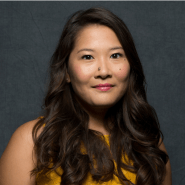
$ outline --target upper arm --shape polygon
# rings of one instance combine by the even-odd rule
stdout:
[[[165,175],[164,181],[162,185],[172,185],[172,179],[171,168],[170,161],[169,159],[166,165],[166,177]],[[163,151],[167,154],[167,151],[163,142],[162,143],[160,139],[160,141],[159,144],[160,142],[159,149]]]
[[[33,120],[22,125],[15,131],[10,140],[0,160],[0,184],[3,185],[34,185],[35,183],[35,177],[30,178],[30,171],[35,167],[34,164],[35,158],[34,160],[33,146],[34,146],[32,138],[32,129],[35,124],[38,120]]]

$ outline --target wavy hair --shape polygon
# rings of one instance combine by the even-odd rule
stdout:
[[[78,11],[71,16],[65,25],[57,47],[51,59],[50,66],[50,80],[48,90],[43,103],[43,118],[39,120],[33,129],[32,134],[35,146],[34,148],[37,159],[37,165],[32,171],[32,175],[42,171],[46,172],[50,170],[55,170],[60,166],[63,171],[61,185],[73,185],[82,184],[86,178],[89,171],[92,175],[93,180],[100,182],[106,182],[113,178],[113,174],[117,176],[122,184],[127,183],[132,183],[123,175],[121,168],[137,174],[136,175],[136,185],[161,185],[165,175],[165,165],[168,160],[168,155],[159,149],[160,137],[163,141],[163,136],[160,130],[159,122],[155,110],[147,103],[146,90],[146,82],[141,63],[136,50],[131,34],[123,21],[110,11],[103,8],[90,8],[90,9]],[[117,36],[124,50],[130,65],[130,73],[128,86],[124,95],[119,102],[109,109],[105,117],[106,127],[110,132],[110,149],[106,143],[103,135],[99,132],[94,130],[88,129],[89,116],[88,115],[74,97],[74,92],[70,83],[66,83],[66,71],[68,67],[68,59],[70,54],[74,47],[75,42],[78,33],[81,29],[90,24],[97,24],[106,26],[113,30]],[[45,126],[42,132],[38,136],[38,130],[42,127],[45,122]],[[81,152],[82,143],[86,150],[86,154]],[[125,159],[126,163],[121,162],[122,156],[127,156]],[[114,160],[117,164],[117,172],[115,169]]]

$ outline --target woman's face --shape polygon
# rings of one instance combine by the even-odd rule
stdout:
[[[69,57],[68,66],[68,70],[67,74],[69,81],[72,85],[74,91],[77,96],[77,98],[81,103],[85,103],[90,106],[95,107],[109,108],[119,101],[124,94],[128,85],[130,66],[123,49],[116,35],[113,30],[108,27],[102,25],[98,25],[94,24],[85,27],[78,33],[74,48]]]

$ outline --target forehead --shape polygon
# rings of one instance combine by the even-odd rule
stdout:
[[[101,45],[105,47],[107,45],[108,48],[108,45],[112,45],[112,44],[121,46],[121,44],[114,31],[110,28],[106,26],[97,24],[91,24],[84,27],[80,30],[79,31],[76,36],[74,48],[84,47],[88,45],[90,47],[92,47],[101,46]]]

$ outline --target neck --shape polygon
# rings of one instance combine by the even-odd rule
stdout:
[[[89,116],[89,129],[95,130],[100,132],[104,135],[108,135],[109,133],[105,128],[104,118],[107,111],[106,109],[102,109],[98,110],[97,109],[93,109],[93,111],[89,111],[87,112]]]
[[[90,106],[84,103],[78,101],[87,113],[89,116],[89,123],[88,128],[92,130],[95,130],[100,132],[104,135],[109,135],[109,133],[106,129],[104,123],[105,125],[104,120],[105,116],[109,108],[105,107],[94,106]]]

